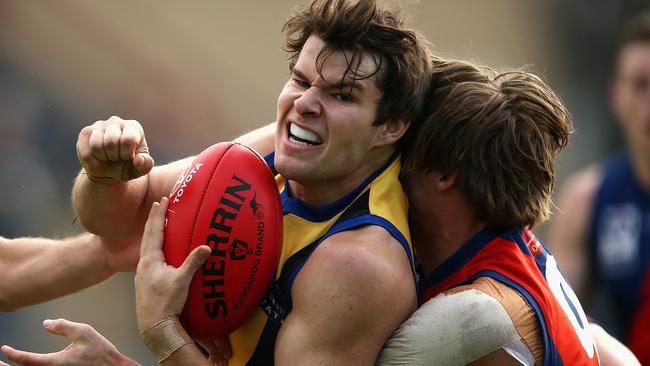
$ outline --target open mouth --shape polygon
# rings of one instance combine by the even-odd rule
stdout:
[[[301,127],[296,124],[290,122],[287,129],[288,131],[288,135],[290,140],[299,144],[314,146],[322,145],[322,139],[315,133],[311,131],[305,129]]]

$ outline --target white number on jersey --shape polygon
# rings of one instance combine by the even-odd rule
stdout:
[[[570,321],[581,343],[589,358],[593,358],[595,351],[595,343],[585,314],[580,304],[576,295],[560,272],[556,262],[553,256],[549,254],[546,263],[545,277],[548,284],[555,297],[558,301],[567,317]]]

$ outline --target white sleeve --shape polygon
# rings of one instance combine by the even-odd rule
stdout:
[[[458,293],[449,295],[441,294],[431,299],[420,307],[406,322],[401,325],[385,345],[376,362],[377,366],[464,365],[501,348],[512,347],[521,337],[506,310],[496,299],[478,290],[469,289]]]

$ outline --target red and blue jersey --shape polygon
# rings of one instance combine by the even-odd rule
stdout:
[[[420,282],[421,297],[424,302],[451,288],[470,283],[480,277],[490,277],[514,289],[524,298],[536,316],[544,345],[543,366],[572,365],[600,365],[593,337],[583,310],[576,296],[560,272],[554,258],[529,230],[486,228],[477,234],[455,253]]]
[[[650,195],[638,183],[634,175],[629,155],[623,154],[612,160],[604,169],[604,177],[595,197],[590,228],[590,246],[593,271],[601,287],[610,295],[616,311],[609,311],[603,314],[594,313],[614,334],[621,337],[643,364],[650,364]]]

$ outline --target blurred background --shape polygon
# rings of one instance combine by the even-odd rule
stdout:
[[[34,1],[0,0],[0,189],[4,203],[0,208],[0,235],[8,237],[27,236],[65,237],[83,230],[74,220],[68,197],[78,168],[74,146],[80,128],[114,114],[142,122],[153,155],[160,164],[196,153],[213,143],[229,139],[275,119],[276,97],[289,75],[285,54],[282,49],[282,24],[297,1],[282,0],[266,1],[125,1]],[[569,147],[559,158],[560,185],[569,174],[622,148],[622,138],[608,108],[607,89],[611,74],[615,33],[623,21],[649,5],[647,0],[607,0],[596,2],[584,0],[527,1],[513,0],[473,1],[424,1],[405,1],[412,23],[426,35],[439,55],[472,60],[500,69],[524,66],[542,75],[563,98],[572,113],[576,131]],[[140,341],[134,317],[133,274],[119,274],[100,285],[62,299],[0,315],[0,343],[41,353],[61,350],[68,342],[41,330],[42,319],[62,317],[91,324],[124,353],[143,364],[155,363]],[[544,226],[538,232],[545,238]]]

